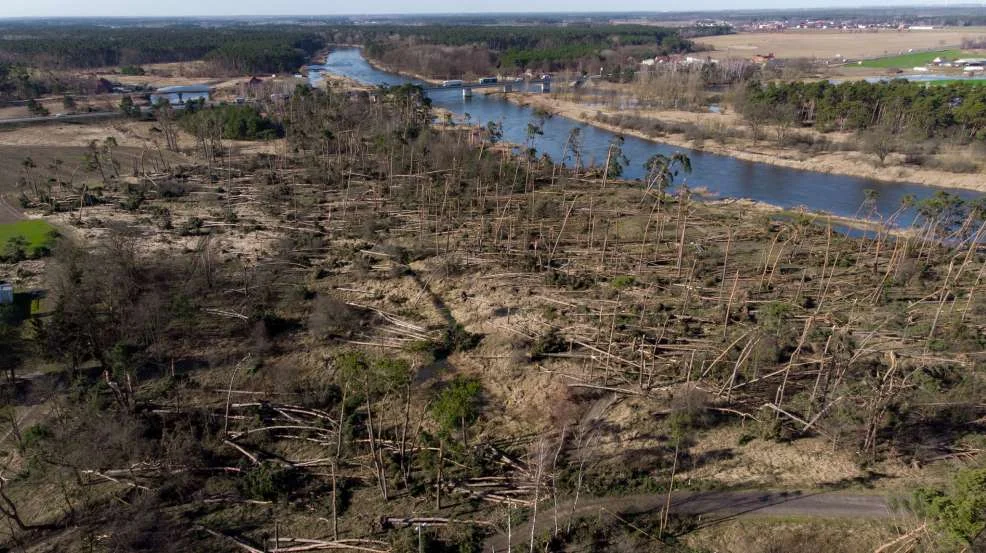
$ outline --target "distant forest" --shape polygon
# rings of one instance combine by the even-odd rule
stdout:
[[[576,69],[607,57],[648,56],[695,51],[696,46],[689,38],[730,32],[728,26],[677,29],[640,25],[618,25],[598,24],[560,25],[369,25],[335,24],[246,25],[235,23],[207,27],[188,23],[161,23],[154,25],[113,26],[96,21],[65,24],[11,22],[0,24],[0,62],[8,66],[41,70],[110,67],[138,68],[144,64],[206,60],[217,75],[295,71],[328,44],[362,44],[374,60],[434,76],[541,70]]]
[[[647,57],[696,51],[696,45],[688,38],[729,33],[729,27],[717,27],[678,29],[639,25],[504,26],[457,26],[436,25],[419,27],[385,26],[363,29],[358,41],[365,44],[368,56],[373,60],[431,77],[509,73],[528,69],[545,71],[578,70],[625,49],[631,49],[634,55]]]
[[[91,25],[53,27],[39,26],[33,27],[18,26],[15,31],[6,29],[0,42],[0,61],[12,62],[44,69],[64,69],[121,66],[138,66],[142,64],[198,60],[203,59],[213,62],[220,70],[239,73],[294,71],[326,44],[321,34],[299,27],[266,26],[260,29],[238,27],[210,28],[187,26],[149,27],[121,27],[113,28]]]

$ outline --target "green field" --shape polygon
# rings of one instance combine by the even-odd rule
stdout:
[[[951,49],[953,50],[945,50],[925,52],[918,52],[895,56],[878,58],[863,61],[859,66],[871,68],[884,68],[891,69],[895,68],[906,69],[925,65],[931,62],[938,57],[945,59],[953,59],[962,57],[963,54],[961,50]]]
[[[12,223],[0,225],[0,253],[10,256],[10,240],[16,237],[22,237],[25,242],[25,254],[29,256],[37,256],[53,244],[56,232],[55,228],[43,220],[37,219],[19,221]]]
[[[931,81],[926,81],[926,84],[935,86],[954,85],[977,86],[986,85],[986,79],[980,78],[975,79],[946,79]]]

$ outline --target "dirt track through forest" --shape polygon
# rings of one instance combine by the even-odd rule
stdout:
[[[753,490],[747,491],[676,492],[672,496],[671,514],[695,517],[695,523],[700,527],[709,526],[738,517],[784,517],[795,516],[815,518],[860,518],[871,519],[888,518],[894,514],[885,496],[840,492],[774,492]],[[619,497],[603,497],[581,498],[575,510],[571,500],[558,504],[557,515],[559,527],[565,528],[570,518],[600,517],[609,518],[646,514],[659,516],[667,499],[666,494],[648,494]],[[550,531],[555,523],[555,508],[545,501],[539,509],[536,530],[539,534]],[[516,545],[530,542],[531,522],[529,520],[511,530],[510,544]],[[483,551],[507,551],[508,537],[506,532],[501,532],[487,540]]]

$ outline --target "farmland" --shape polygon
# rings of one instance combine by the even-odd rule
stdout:
[[[940,50],[916,52],[892,56],[875,58],[862,61],[861,66],[869,68],[881,68],[885,69],[892,68],[907,69],[918,66],[923,66],[930,63],[936,58],[949,59],[960,58],[963,54],[962,50],[953,49],[948,50]]]
[[[864,59],[905,53],[911,50],[941,50],[959,46],[964,38],[976,38],[986,35],[986,27],[967,27],[935,30],[902,32],[894,31],[864,32],[828,30],[795,30],[773,33],[743,33],[695,39],[698,44],[712,47],[720,57],[750,57],[755,54],[766,54],[772,52],[781,59],[804,58],[829,59],[840,56],[852,59]]]

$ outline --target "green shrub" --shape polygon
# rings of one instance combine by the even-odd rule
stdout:
[[[947,491],[922,488],[914,493],[918,509],[935,520],[937,526],[956,542],[968,544],[986,528],[986,469],[970,469],[959,472]]]
[[[432,415],[446,433],[450,434],[456,430],[472,424],[478,418],[482,404],[482,385],[478,379],[458,376],[454,379],[444,388],[440,391],[430,407]]]
[[[618,289],[624,289],[633,286],[635,283],[635,277],[632,275],[620,275],[613,278],[610,283],[613,288]]]
[[[263,501],[273,501],[286,495],[292,486],[293,476],[292,471],[272,464],[264,462],[247,472],[239,485],[241,493],[248,498]]]

